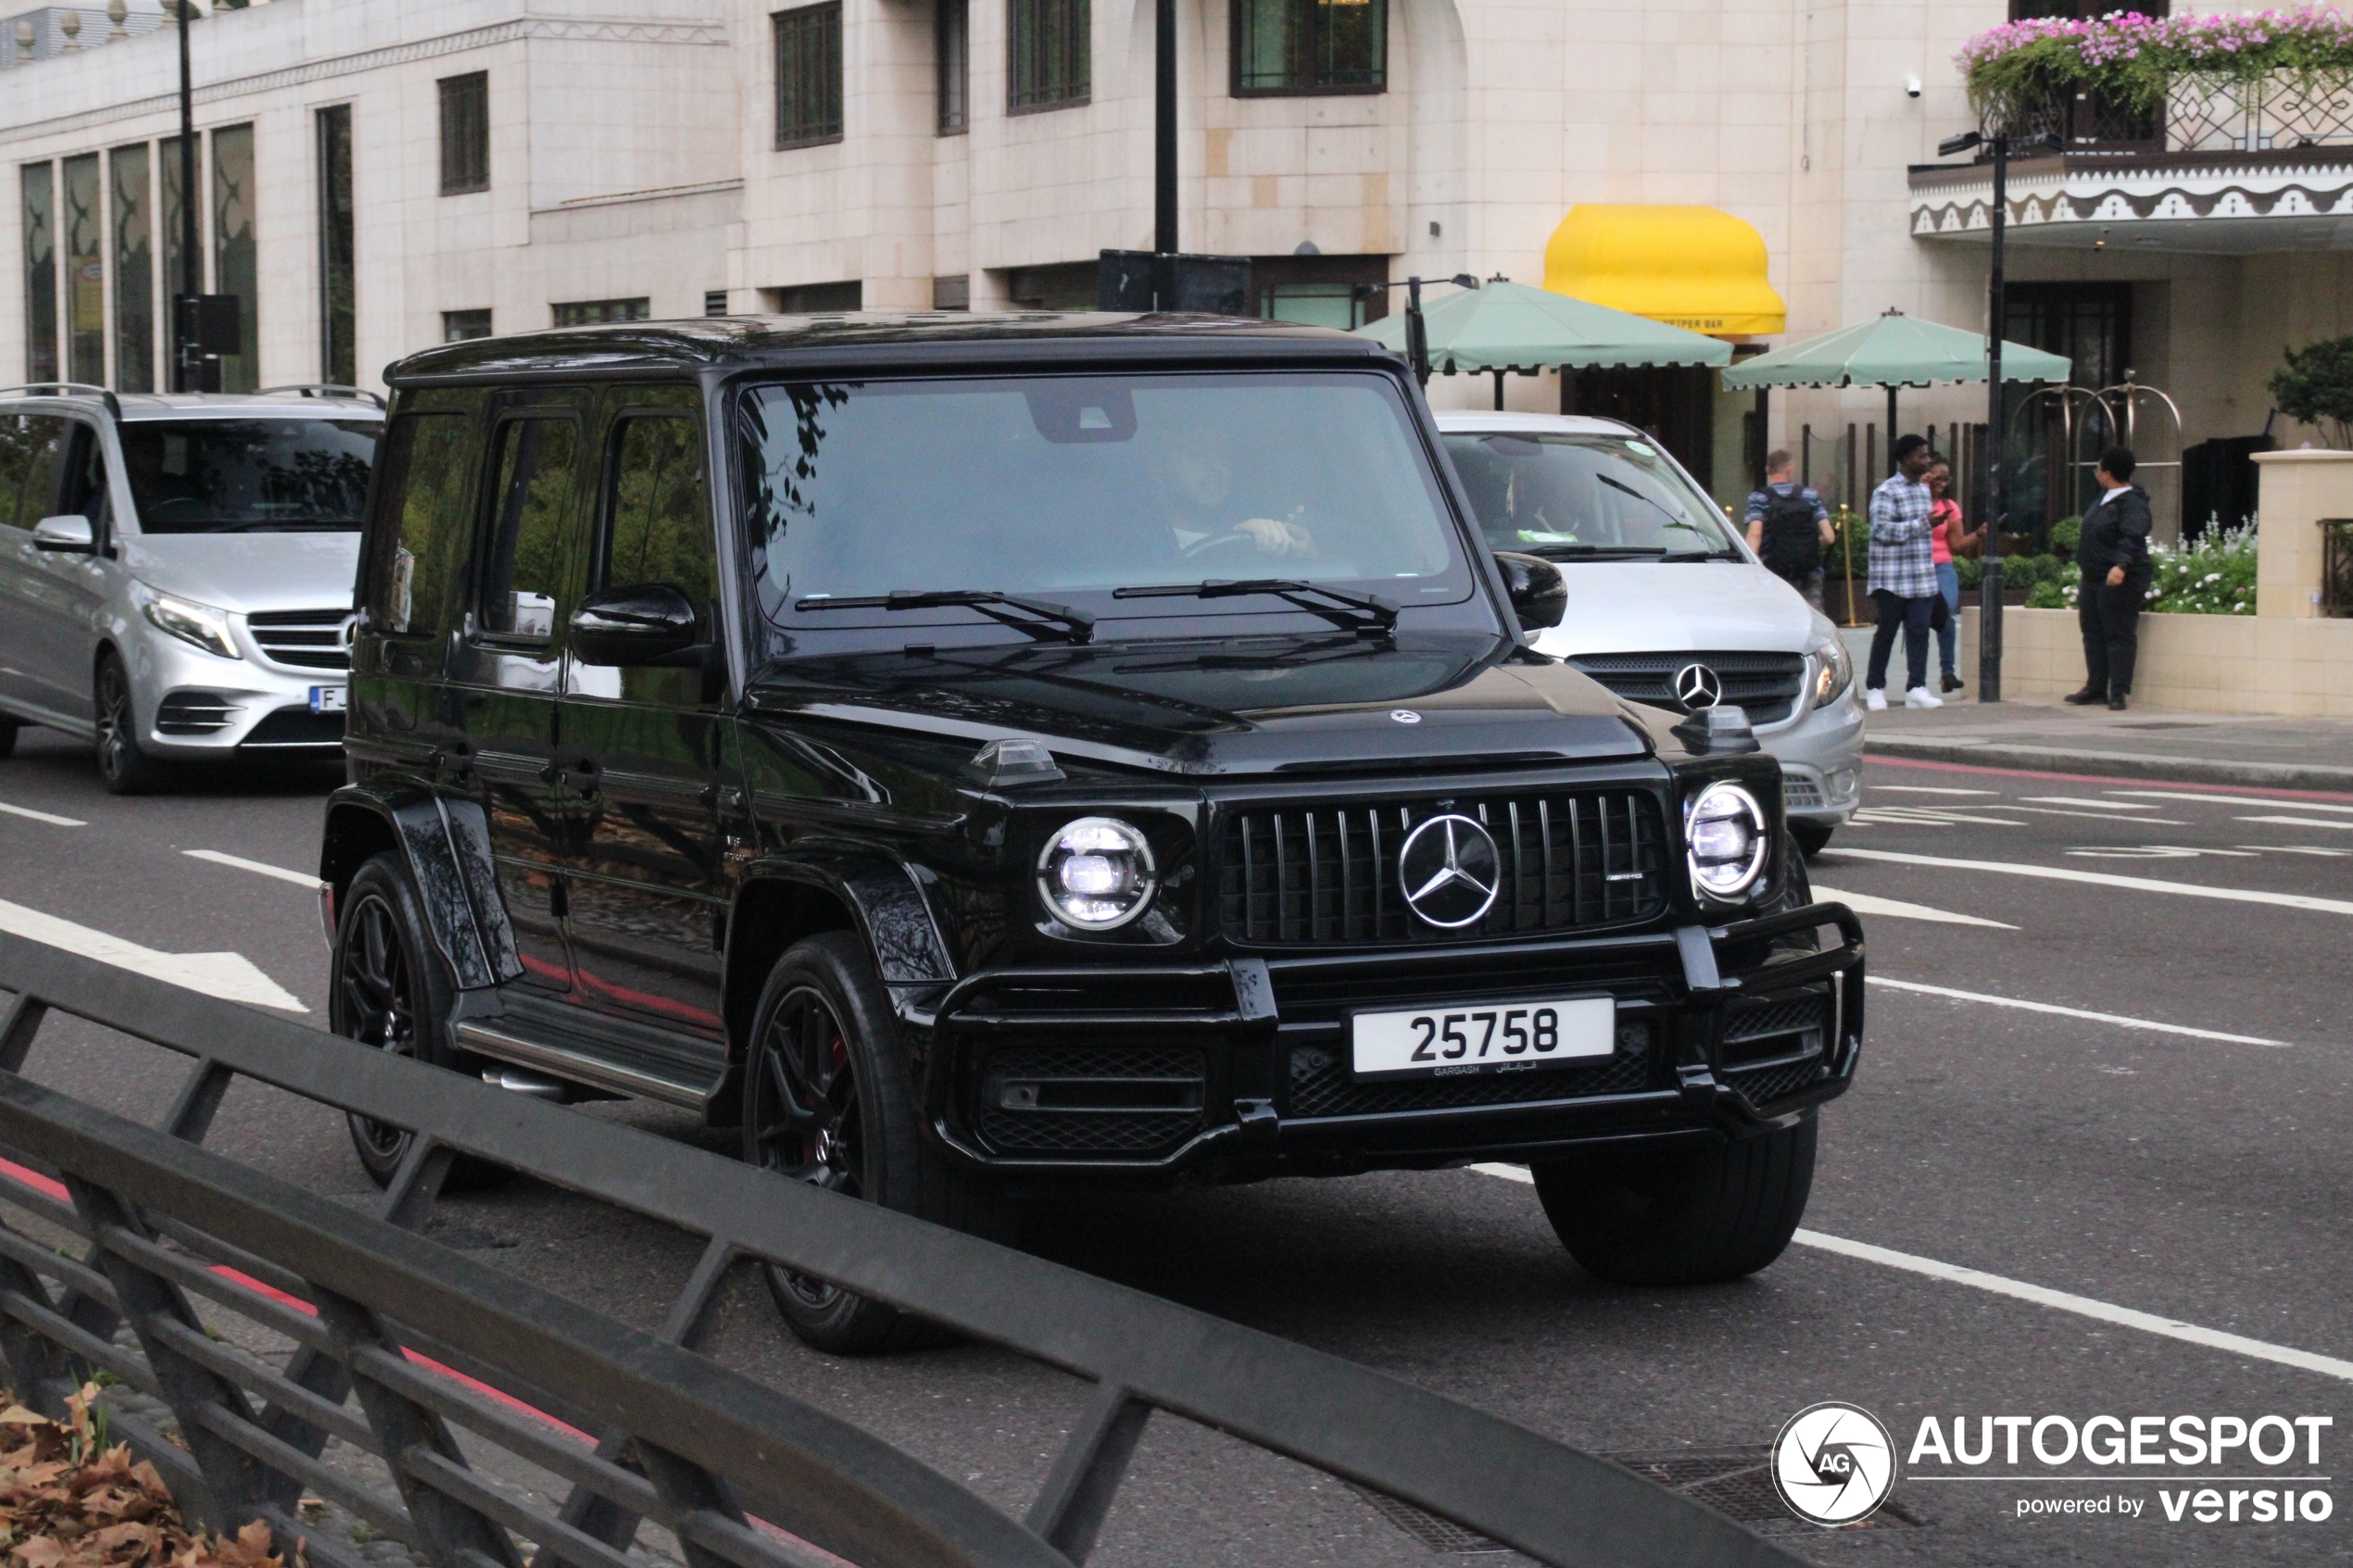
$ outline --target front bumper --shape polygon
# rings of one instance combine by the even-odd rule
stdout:
[[[1734,923],[1583,940],[1093,969],[1005,969],[981,972],[930,997],[901,998],[933,1130],[957,1160],[1010,1174],[1199,1173],[1216,1178],[1441,1165],[1477,1159],[1541,1159],[1600,1144],[1737,1138],[1788,1123],[1846,1089],[1859,1056],[1864,1005],[1862,928],[1843,905],[1821,904]],[[1619,1035],[1615,1055],[1542,1070],[1357,1083],[1349,1068],[1348,1010],[1604,993],[1616,999]]]
[[[184,760],[270,756],[326,759],[340,756],[344,721],[341,711],[314,715],[309,707],[313,687],[346,690],[348,672],[334,669],[297,670],[265,662],[240,626],[237,638],[246,657],[233,660],[201,650],[132,617],[125,630],[141,749],[157,757]]]
[[[1865,714],[1859,698],[1859,680],[1828,706],[1808,709],[1782,726],[1756,730],[1757,742],[1782,765],[1784,812],[1790,817],[1833,826],[1843,823],[1859,805],[1860,775],[1865,746]]]

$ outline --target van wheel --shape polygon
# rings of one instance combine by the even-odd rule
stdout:
[[[95,675],[94,699],[96,734],[96,754],[102,783],[109,794],[139,795],[158,788],[167,779],[166,766],[140,749],[131,686],[127,671],[119,655],[110,650],[101,656]]]
[[[923,1137],[907,1058],[892,1010],[861,940],[838,930],[810,936],[787,950],[774,966],[756,1010],[746,1060],[743,1124],[745,1160],[766,1171],[973,1233],[1005,1238],[1008,1212],[990,1185],[952,1167]],[[938,1343],[948,1336],[937,1326],[822,1279],[772,1264],[764,1270],[772,1295],[792,1332],[812,1348],[829,1354],[862,1355]]]
[[[1793,818],[1787,822],[1789,834],[1807,858],[1818,856],[1831,841],[1834,829],[1832,824]]]
[[[1796,1124],[1713,1148],[1657,1151],[1535,1163],[1530,1168],[1541,1202],[1557,1236],[1581,1268],[1604,1279],[1634,1286],[1693,1285],[1734,1280],[1762,1269],[1778,1258],[1797,1228],[1810,1193],[1818,1123],[1810,1115]]]
[[[410,875],[399,857],[387,852],[370,859],[354,877],[341,902],[341,918],[331,960],[330,1025],[334,1033],[360,1043],[436,1067],[456,1068],[462,1060],[449,1042],[448,1021],[453,1002],[451,987],[430,944]],[[356,1153],[378,1187],[388,1187],[413,1142],[413,1132],[354,1113],[346,1116]],[[454,1160],[443,1183],[443,1191],[479,1190],[504,1185],[515,1173],[507,1167],[462,1155]]]

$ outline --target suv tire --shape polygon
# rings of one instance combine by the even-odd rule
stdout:
[[[99,659],[94,683],[94,710],[96,756],[102,783],[109,794],[136,795],[157,790],[167,779],[166,765],[141,750],[130,679],[120,656],[109,648]]]
[[[1832,824],[1794,818],[1787,820],[1787,828],[1790,836],[1808,859],[1818,856],[1828,846],[1834,831]]]
[[[331,959],[330,1027],[336,1035],[436,1067],[458,1069],[465,1060],[450,1044],[448,1021],[453,1004],[452,988],[427,934],[413,880],[400,857],[387,851],[371,858],[354,876],[341,901],[339,926]],[[413,1142],[413,1133],[350,1112],[346,1117],[356,1153],[378,1187],[388,1187]],[[477,1190],[502,1185],[514,1175],[510,1169],[472,1157],[459,1156],[443,1179],[443,1191]]]
[[[1766,1267],[1784,1250],[1805,1211],[1814,1169],[1818,1123],[1811,1114],[1797,1123],[1713,1148],[1659,1151],[1537,1163],[1530,1168],[1541,1202],[1557,1236],[1579,1265],[1604,1280],[1632,1286],[1694,1285],[1735,1280]]]
[[[747,1046],[743,1101],[743,1158],[761,1168],[975,1234],[1008,1240],[1010,1212],[990,1185],[951,1167],[924,1135],[907,1057],[892,1010],[862,941],[852,933],[833,930],[803,939],[779,958],[764,985]],[[822,1280],[771,1264],[763,1270],[777,1307],[797,1337],[822,1353],[859,1356],[937,1343],[948,1336],[937,1326]]]

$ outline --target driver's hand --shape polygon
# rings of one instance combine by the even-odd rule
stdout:
[[[1239,523],[1236,532],[1249,535],[1262,553],[1277,556],[1305,556],[1313,553],[1314,546],[1311,533],[1298,522],[1254,517]]]

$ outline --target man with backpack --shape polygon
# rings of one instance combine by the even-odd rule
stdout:
[[[1746,505],[1747,541],[1768,569],[1792,584],[1817,611],[1822,608],[1824,576],[1821,553],[1836,537],[1828,511],[1815,491],[1795,483],[1792,454],[1778,448],[1767,456],[1765,486],[1751,493]]]

